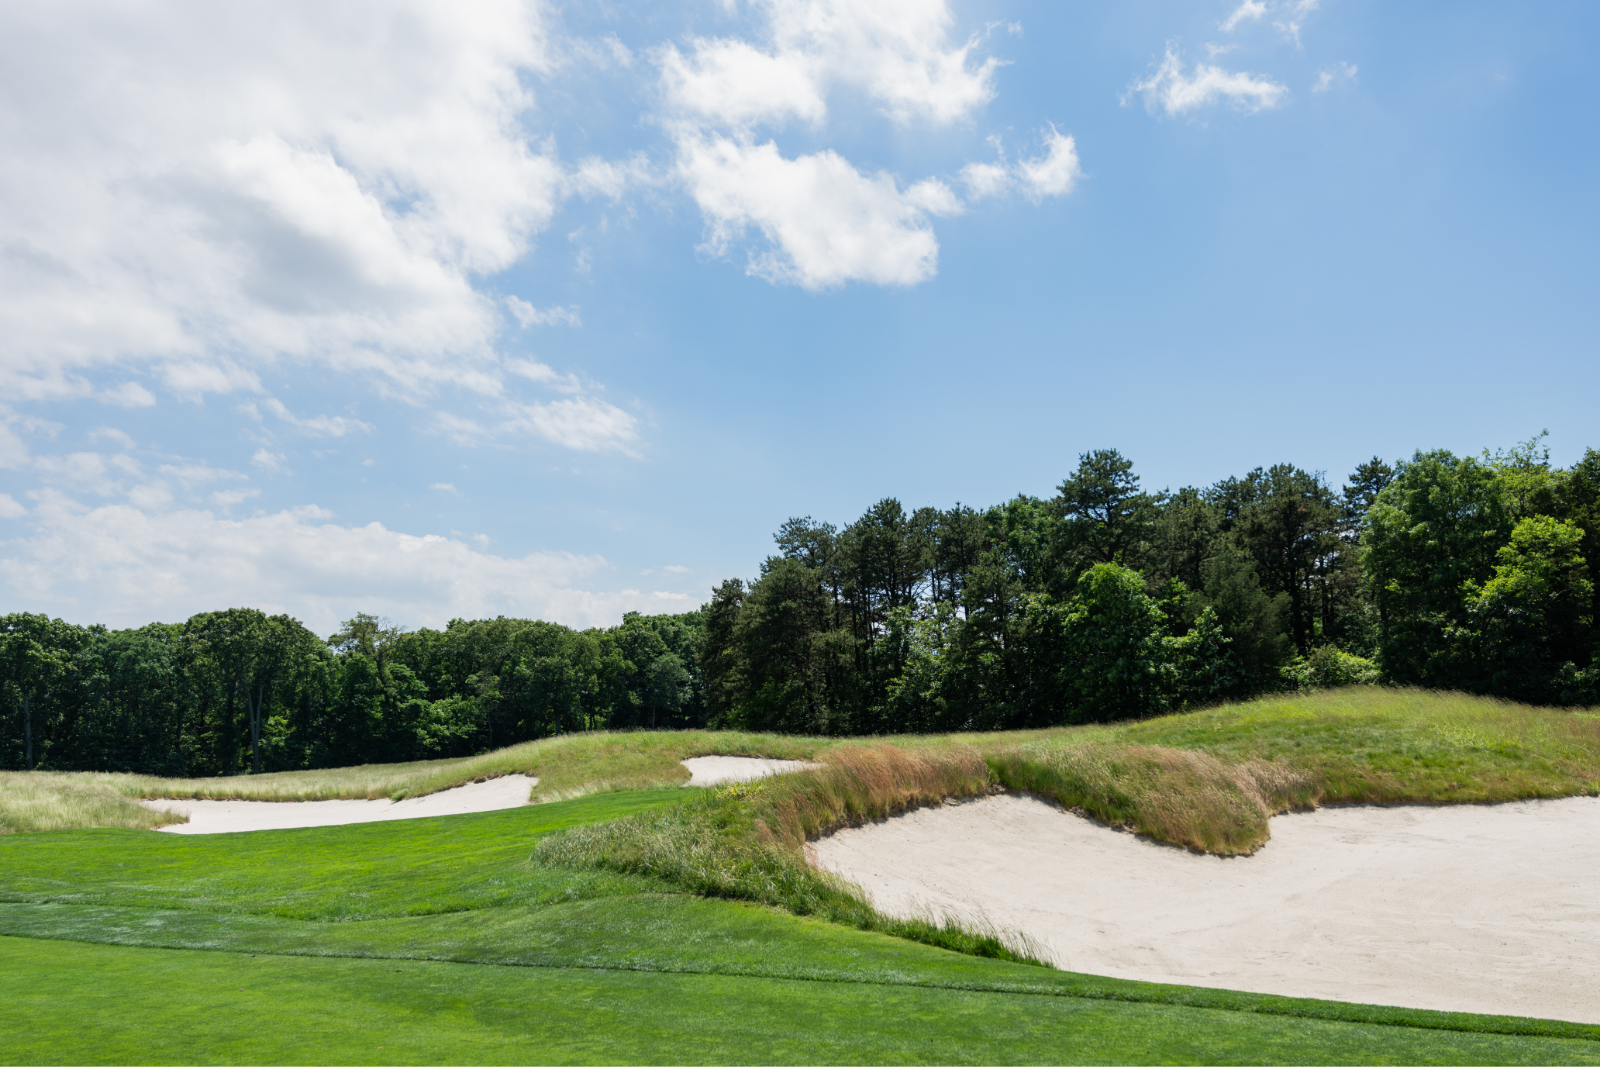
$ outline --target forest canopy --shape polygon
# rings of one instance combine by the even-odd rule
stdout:
[[[120,631],[20,612],[0,617],[0,769],[118,770],[200,776],[451,757],[576,730],[724,727],[834,735],[1021,728],[1140,717],[1283,689],[1370,682],[1455,689],[1547,705],[1600,704],[1600,530],[1600,453],[1590,449],[1572,468],[1555,468],[1538,438],[1510,450],[1465,457],[1435,450],[1392,464],[1374,457],[1341,484],[1285,463],[1205,486],[1151,493],[1117,450],[1089,451],[1049,498],[1022,495],[991,507],[906,508],[889,497],[843,528],[805,516],[784,522],[757,577],[722,581],[702,608],[681,615],[627,615],[619,626],[582,630],[533,619],[452,620],[444,629],[407,631],[360,613],[325,640],[291,618],[241,607]]]

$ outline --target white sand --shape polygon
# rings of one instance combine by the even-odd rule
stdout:
[[[1271,841],[1253,857],[1225,859],[1188,853],[1111,830],[1034,799],[1006,796],[918,811],[815,842],[814,861],[860,884],[885,911],[906,915],[920,905],[1026,932],[1044,945],[1060,968],[1109,976],[1359,1002],[1600,1023],[1600,798],[1578,798],[1487,806],[1334,808],[1273,818]]]
[[[748,781],[770,775],[800,770],[821,765],[805,761],[735,756],[700,756],[680,761],[692,772],[688,786],[712,786],[725,783]]]
[[[189,814],[190,822],[158,828],[164,831],[179,834],[207,834],[338,825],[492,811],[528,804],[531,791],[538,779],[522,775],[508,775],[397,802],[386,800],[340,800],[289,802],[166,799],[141,801],[146,807]]]

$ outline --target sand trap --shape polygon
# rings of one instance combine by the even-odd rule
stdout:
[[[521,775],[508,775],[482,782],[470,783],[440,792],[395,802],[388,800],[340,800],[289,802],[161,799],[139,802],[155,810],[172,810],[190,815],[190,822],[158,828],[166,832],[182,834],[207,834],[338,825],[492,811],[528,804],[531,790],[539,779]]]
[[[1027,932],[1044,945],[1060,968],[1109,976],[1370,1003],[1600,1023],[1600,798],[1577,798],[1490,806],[1334,808],[1273,818],[1271,841],[1253,857],[1228,859],[1196,855],[1113,831],[1034,799],[1006,796],[918,811],[815,842],[814,861],[862,885],[882,910],[906,915],[920,904]]]
[[[821,765],[799,760],[769,759],[739,756],[701,756],[680,761],[692,772],[688,786],[712,786],[725,783],[748,781],[770,775],[796,771]]]

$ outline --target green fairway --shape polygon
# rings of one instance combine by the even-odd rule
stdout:
[[[1120,981],[968,956],[740,901],[701,898],[644,876],[544,866],[531,859],[541,835],[686,802],[681,790],[645,790],[482,814],[363,825],[206,836],[103,830],[0,836],[0,1058],[8,1062],[140,1062],[873,1061],[1590,1062],[1600,1060],[1600,1028],[1534,1020],[1435,1013]]]
[[[216,952],[179,952],[2,938],[0,947],[0,1022],[6,1063],[260,1062],[265,1063],[740,1062],[1328,1062],[1584,1063],[1600,1061],[1600,1046],[1588,1041],[1503,1036],[1256,1015],[1232,1011],[1063,997],[728,976],[476,966],[400,961],[289,958]]]
[[[1600,1027],[1517,1018],[1450,1014],[1124,981],[953,952],[891,933],[865,906],[816,908],[833,891],[799,860],[799,842],[831,826],[1009,782],[1083,806],[1168,841],[1186,838],[1140,814],[1155,800],[1192,792],[1198,839],[1237,852],[1265,839],[1268,810],[1305,790],[1341,799],[1479,800],[1592,792],[1598,735],[1593,718],[1443,694],[1356,689],[1243,704],[1134,724],[1009,734],[894,739],[892,750],[852,742],[790,741],[828,763],[822,770],[713,793],[660,787],[614,792],[619,780],[670,783],[678,752],[754,744],[750,735],[607,735],[542,742],[492,756],[548,769],[557,754],[572,758],[557,778],[582,796],[496,812],[344,826],[190,837],[119,828],[0,834],[0,1058],[7,1062],[868,1061],[1592,1062],[1600,1059]],[[437,775],[438,766],[317,771],[316,790],[365,789],[368,777]],[[1287,793],[1259,792],[1261,768],[1280,768]],[[778,853],[761,844],[768,825],[787,842]],[[249,778],[217,787],[250,790]]]

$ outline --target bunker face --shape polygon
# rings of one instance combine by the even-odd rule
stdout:
[[[1273,818],[1271,841],[1253,857],[1228,859],[1197,855],[1119,833],[1031,798],[1005,796],[914,812],[815,842],[816,863],[862,885],[882,911],[905,915],[925,906],[1032,935],[1063,969],[1118,977],[1398,1006],[1600,1022],[1600,798],[1578,798],[1490,806],[1334,808]]]
[[[146,807],[189,814],[190,822],[159,828],[166,832],[182,834],[207,834],[338,825],[501,810],[527,804],[537,779],[522,775],[509,775],[396,802],[388,800],[343,800],[288,802],[213,800],[141,800]]]
[[[691,773],[690,786],[711,786],[732,782],[743,782],[775,774],[796,771],[818,766],[818,764],[797,760],[768,759],[738,756],[701,756],[680,761]]]

